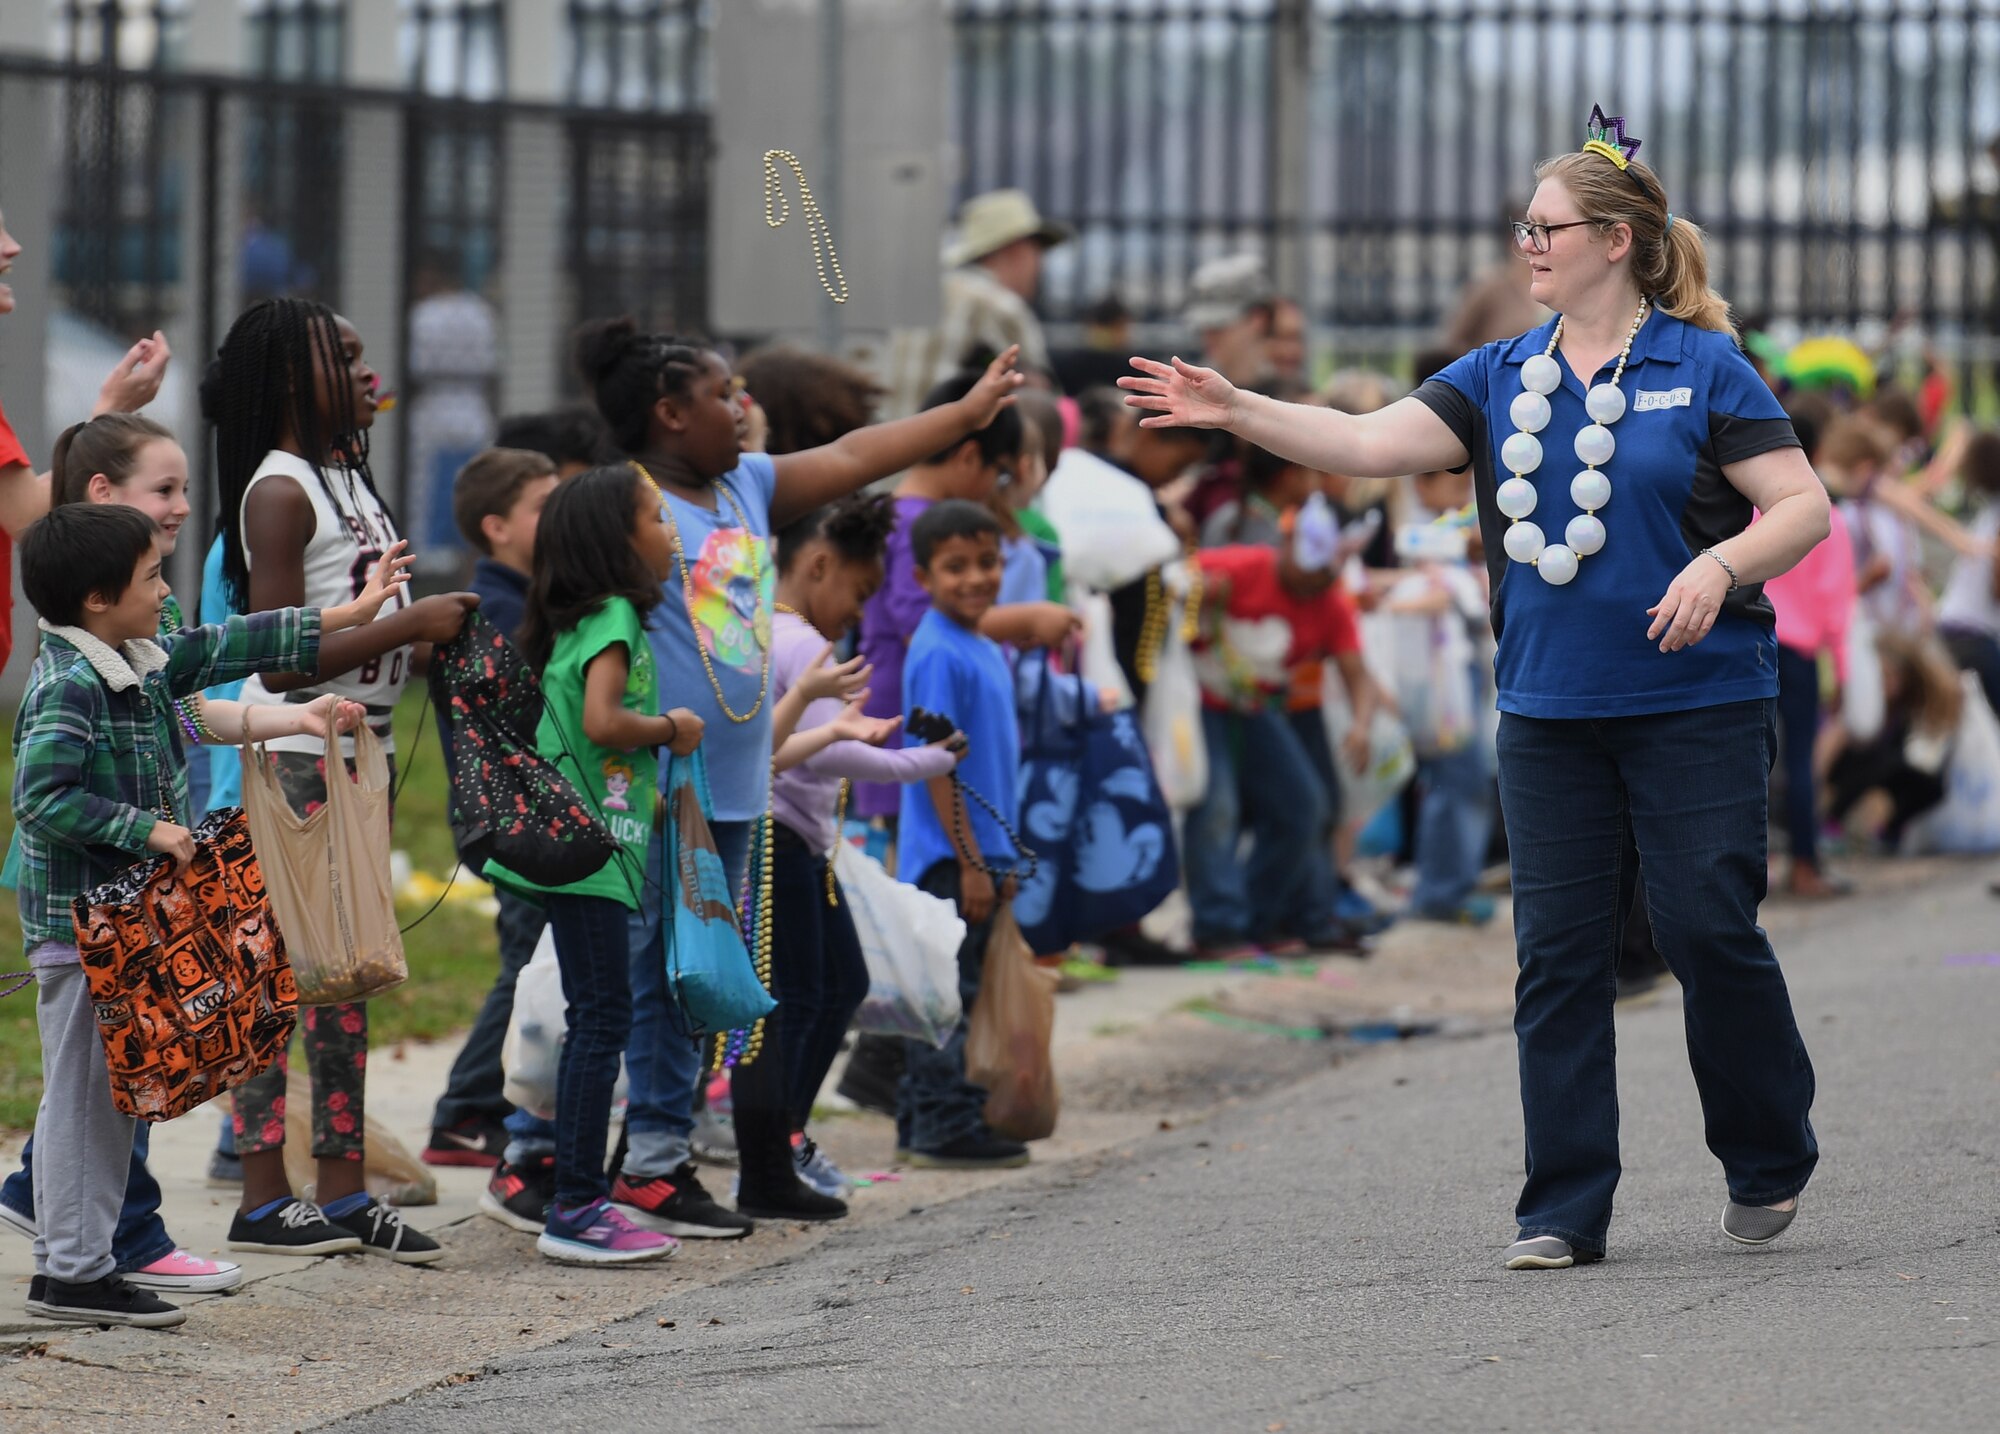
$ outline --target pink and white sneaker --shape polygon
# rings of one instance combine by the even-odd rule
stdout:
[[[544,1229],[537,1242],[538,1252],[552,1261],[565,1264],[596,1265],[636,1263],[670,1257],[679,1251],[679,1242],[670,1236],[637,1226],[606,1199],[601,1198],[566,1216],[558,1205],[551,1204]]]
[[[145,1266],[125,1272],[120,1277],[131,1285],[162,1291],[186,1293],[203,1293],[227,1291],[240,1285],[245,1277],[242,1267],[232,1262],[203,1259],[183,1249],[177,1249]]]

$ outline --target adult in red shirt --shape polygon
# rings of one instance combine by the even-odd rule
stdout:
[[[12,648],[12,538],[49,510],[49,482],[47,472],[37,473],[4,412],[0,409],[0,668],[4,668]],[[156,397],[171,354],[162,332],[134,344],[103,383],[93,414],[137,411]],[[23,249],[6,228],[4,216],[0,216],[0,276],[4,276]],[[16,300],[11,285],[0,279],[0,317],[13,312]]]
[[[1338,889],[1310,879],[1313,844],[1324,841],[1335,801],[1286,712],[1291,676],[1303,664],[1331,659],[1343,674],[1357,716],[1344,759],[1365,765],[1366,737],[1380,693],[1362,665],[1356,605],[1330,571],[1300,568],[1287,544],[1283,549],[1251,545],[1204,549],[1197,554],[1209,610],[1196,654],[1210,771],[1208,793],[1187,818],[1184,855],[1197,949],[1210,959],[1352,946],[1352,932],[1334,912]],[[1247,863],[1236,856],[1240,838],[1247,828],[1253,840]]]

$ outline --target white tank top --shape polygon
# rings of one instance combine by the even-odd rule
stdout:
[[[303,606],[320,607],[351,601],[365,584],[370,571],[398,535],[386,509],[359,476],[343,466],[328,466],[325,485],[304,459],[275,450],[265,456],[245,490],[245,504],[259,482],[275,474],[294,478],[312,505],[316,526],[303,554]],[[274,695],[256,675],[246,681],[241,696],[245,702],[266,704],[303,703],[330,693],[366,706],[369,723],[389,752],[395,751],[390,716],[407,680],[413,649],[406,646],[323,683]],[[318,753],[324,748],[321,740],[310,737],[285,737],[266,744],[273,750]],[[410,601],[400,589],[378,612],[378,621]],[[342,751],[352,756],[352,738],[345,738]],[[329,501],[329,486],[338,501]]]

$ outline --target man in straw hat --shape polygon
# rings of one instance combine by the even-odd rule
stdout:
[[[1044,251],[1071,238],[1069,227],[1043,219],[1029,195],[1018,189],[1004,189],[976,196],[961,206],[956,243],[946,250],[942,311],[935,329],[898,331],[892,343],[888,377],[890,390],[885,417],[895,417],[917,411],[924,394],[936,383],[958,371],[974,354],[992,355],[1018,344],[1022,369],[1048,372],[1051,363],[1041,326],[1031,306],[1039,284]]]

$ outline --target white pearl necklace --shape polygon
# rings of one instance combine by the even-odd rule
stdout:
[[[1609,427],[1624,415],[1627,403],[1618,385],[1627,366],[1634,341],[1649,312],[1649,302],[1642,298],[1610,381],[1590,387],[1584,405],[1592,423],[1578,431],[1573,444],[1576,457],[1586,466],[1570,480],[1570,498],[1584,512],[1568,522],[1562,543],[1548,544],[1540,525],[1526,520],[1538,505],[1538,491],[1526,476],[1540,468],[1544,457],[1542,444],[1536,436],[1552,419],[1549,397],[1561,385],[1561,371],[1554,355],[1564,330],[1560,318],[1544,353],[1531,356],[1522,367],[1523,392],[1512,401],[1509,414],[1517,430],[1502,445],[1502,462],[1513,476],[1498,486],[1495,504],[1511,521],[1503,542],[1509,559],[1535,566],[1544,580],[1559,587],[1575,579],[1581,557],[1595,554],[1605,546],[1606,530],[1595,512],[1608,504],[1612,492],[1607,477],[1597,470],[1612,458],[1616,444]]]

